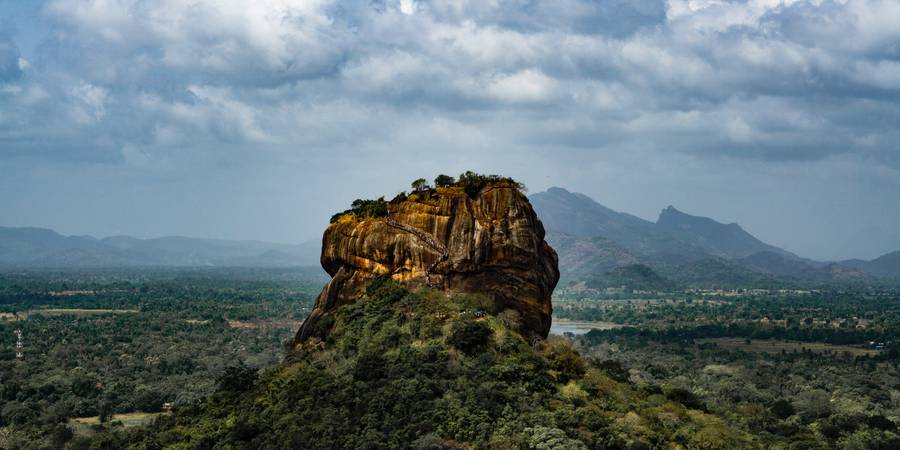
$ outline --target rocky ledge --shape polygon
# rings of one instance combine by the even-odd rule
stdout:
[[[332,311],[362,298],[368,284],[377,277],[387,276],[412,288],[429,287],[449,294],[460,293],[482,294],[492,299],[499,309],[509,309],[517,311],[523,333],[534,338],[546,338],[551,322],[551,296],[559,278],[557,254],[544,240],[544,228],[519,185],[511,180],[493,177],[473,188],[473,184],[464,185],[451,180],[442,187],[430,188],[420,179],[416,190],[408,196],[402,194],[391,201],[356,201],[352,210],[336,215],[324,233],[321,260],[322,267],[333,277],[317,298],[314,308],[297,333],[290,347],[296,350],[311,338],[323,339],[330,332]]]

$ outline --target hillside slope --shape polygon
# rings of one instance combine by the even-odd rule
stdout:
[[[900,278],[900,251],[895,251],[881,256],[871,261],[855,260],[842,261],[841,265],[861,270],[867,273],[888,277]]]
[[[148,430],[122,431],[105,437],[112,446],[143,445],[149,448],[168,446],[180,448],[435,449],[501,448],[506,449],[683,448],[759,448],[752,438],[726,425],[721,419],[680,403],[684,392],[631,384],[622,369],[603,369],[581,358],[565,340],[555,340],[532,346],[514,329],[508,313],[474,314],[465,296],[448,297],[428,289],[414,293],[386,279],[374,282],[360,301],[341,307],[335,315],[334,329],[326,341],[310,342],[289,364],[259,374],[249,369],[233,369],[220,379],[218,392],[208,400],[161,419]]]

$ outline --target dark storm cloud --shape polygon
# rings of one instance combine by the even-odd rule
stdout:
[[[268,174],[260,195],[278,196],[270,191],[332,170],[339,174],[319,180],[327,184],[344,176],[363,177],[376,166],[382,175],[370,179],[372,191],[404,188],[383,180],[413,172],[476,169],[516,173],[537,187],[568,181],[591,194],[596,179],[603,177],[617,207],[649,216],[673,199],[653,203],[653,196],[689,179],[696,192],[714,192],[713,184],[744,177],[752,167],[763,189],[784,185],[786,166],[806,174],[792,180],[829,189],[900,200],[888,187],[898,186],[900,109],[900,2],[876,1],[553,0],[385,0],[135,1],[113,0],[51,0],[18,15],[10,37],[0,40],[0,158],[37,181],[65,164],[69,174],[84,166],[107,184],[145,179],[147,191],[166,192],[162,180],[221,180]],[[231,185],[208,182],[208,200],[215,203]],[[323,217],[344,198],[310,201]],[[745,223],[761,216],[758,209],[731,213]],[[33,43],[25,48],[13,43],[20,36]],[[753,188],[731,193],[752,199]],[[256,229],[242,216],[240,230]],[[687,196],[716,204],[714,197]]]

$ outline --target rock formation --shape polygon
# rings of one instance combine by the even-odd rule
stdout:
[[[324,234],[320,264],[333,277],[317,298],[314,308],[297,333],[292,346],[296,348],[310,337],[324,337],[329,330],[329,316],[338,307],[355,301],[363,295],[369,282],[377,277],[386,275],[413,288],[426,286],[449,293],[477,293],[489,296],[501,307],[519,312],[523,332],[533,337],[547,337],[551,321],[551,294],[559,279],[558,260],[555,252],[544,240],[545,231],[526,197],[514,182],[494,182],[487,184],[472,197],[459,187],[440,187],[405,198],[400,196],[388,203],[386,217],[358,217],[353,214],[337,215]]]

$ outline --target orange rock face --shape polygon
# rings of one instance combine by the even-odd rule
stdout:
[[[425,286],[450,293],[462,292],[483,294],[492,297],[501,307],[519,311],[525,334],[543,338],[547,336],[551,321],[551,296],[559,278],[557,253],[544,241],[544,229],[525,195],[511,184],[499,183],[486,186],[473,200],[459,188],[438,188],[428,202],[407,200],[388,204],[388,217],[359,219],[347,214],[331,224],[324,233],[321,260],[322,266],[332,277],[317,299],[314,308],[297,333],[293,343],[295,348],[311,337],[324,337],[328,330],[326,318],[337,308],[355,301],[362,296],[369,282],[379,276],[386,275],[413,288]]]

